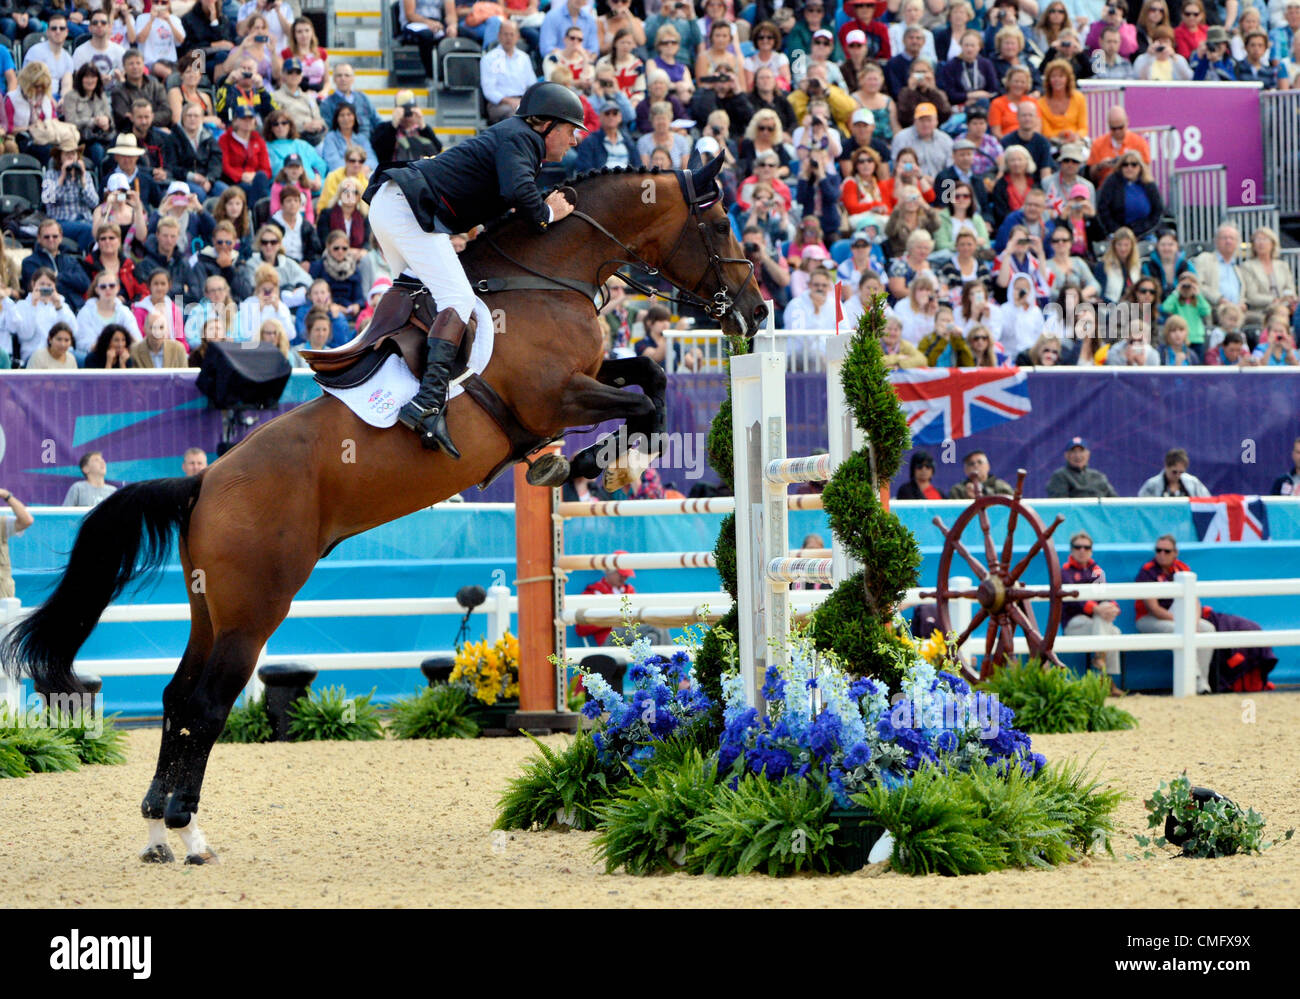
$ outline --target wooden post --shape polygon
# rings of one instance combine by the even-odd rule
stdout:
[[[562,670],[550,662],[550,657],[564,653],[562,638],[557,644],[557,625],[555,621],[555,584],[552,561],[553,550],[552,489],[528,485],[525,478],[527,466],[521,463],[514,467],[516,530],[516,558],[520,660],[520,711],[507,719],[507,727],[525,729],[531,732],[576,731],[580,716],[567,710],[565,689],[561,680]],[[547,450],[559,453],[558,444]]]

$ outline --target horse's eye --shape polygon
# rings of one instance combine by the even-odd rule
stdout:
[[[729,232],[731,227],[729,221],[720,221],[715,224],[715,231],[719,234],[724,235]]]

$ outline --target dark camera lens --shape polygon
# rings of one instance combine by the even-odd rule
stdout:
[[[745,242],[743,245],[744,252],[747,254],[756,254],[760,252],[760,248],[759,244],[752,242]]]

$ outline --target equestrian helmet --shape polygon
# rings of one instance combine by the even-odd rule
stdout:
[[[549,82],[538,82],[529,87],[522,96],[516,115],[523,118],[538,117],[571,123],[581,129],[584,124],[584,109],[578,96],[565,86]]]

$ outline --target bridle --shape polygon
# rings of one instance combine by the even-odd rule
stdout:
[[[682,228],[671,250],[663,259],[672,260],[692,229],[699,233],[707,258],[707,270],[691,288],[687,288],[665,275],[592,216],[576,208],[570,214],[589,225],[620,248],[623,256],[608,259],[598,267],[598,274],[611,265],[637,268],[652,279],[663,278],[678,292],[678,300],[697,307],[719,322],[735,311],[736,301],[755,278],[753,262],[746,258],[727,258],[719,253],[710,238],[709,229],[716,224],[703,218],[702,213],[717,202],[719,195],[716,182],[710,190],[697,193],[691,171],[675,171],[691,217]],[[530,273],[553,281],[557,286],[573,290],[581,290],[574,282],[545,275],[513,258],[489,238],[489,245],[507,260]],[[620,278],[628,287],[645,296],[670,301],[670,296],[637,278],[621,272]],[[723,264],[744,264],[748,270],[747,276],[733,296],[723,272]],[[718,290],[708,299],[698,292],[710,273],[714,276]],[[597,312],[608,303],[608,288],[602,284],[599,290],[601,297]],[[748,330],[749,323],[737,314],[736,319],[742,330]]]

